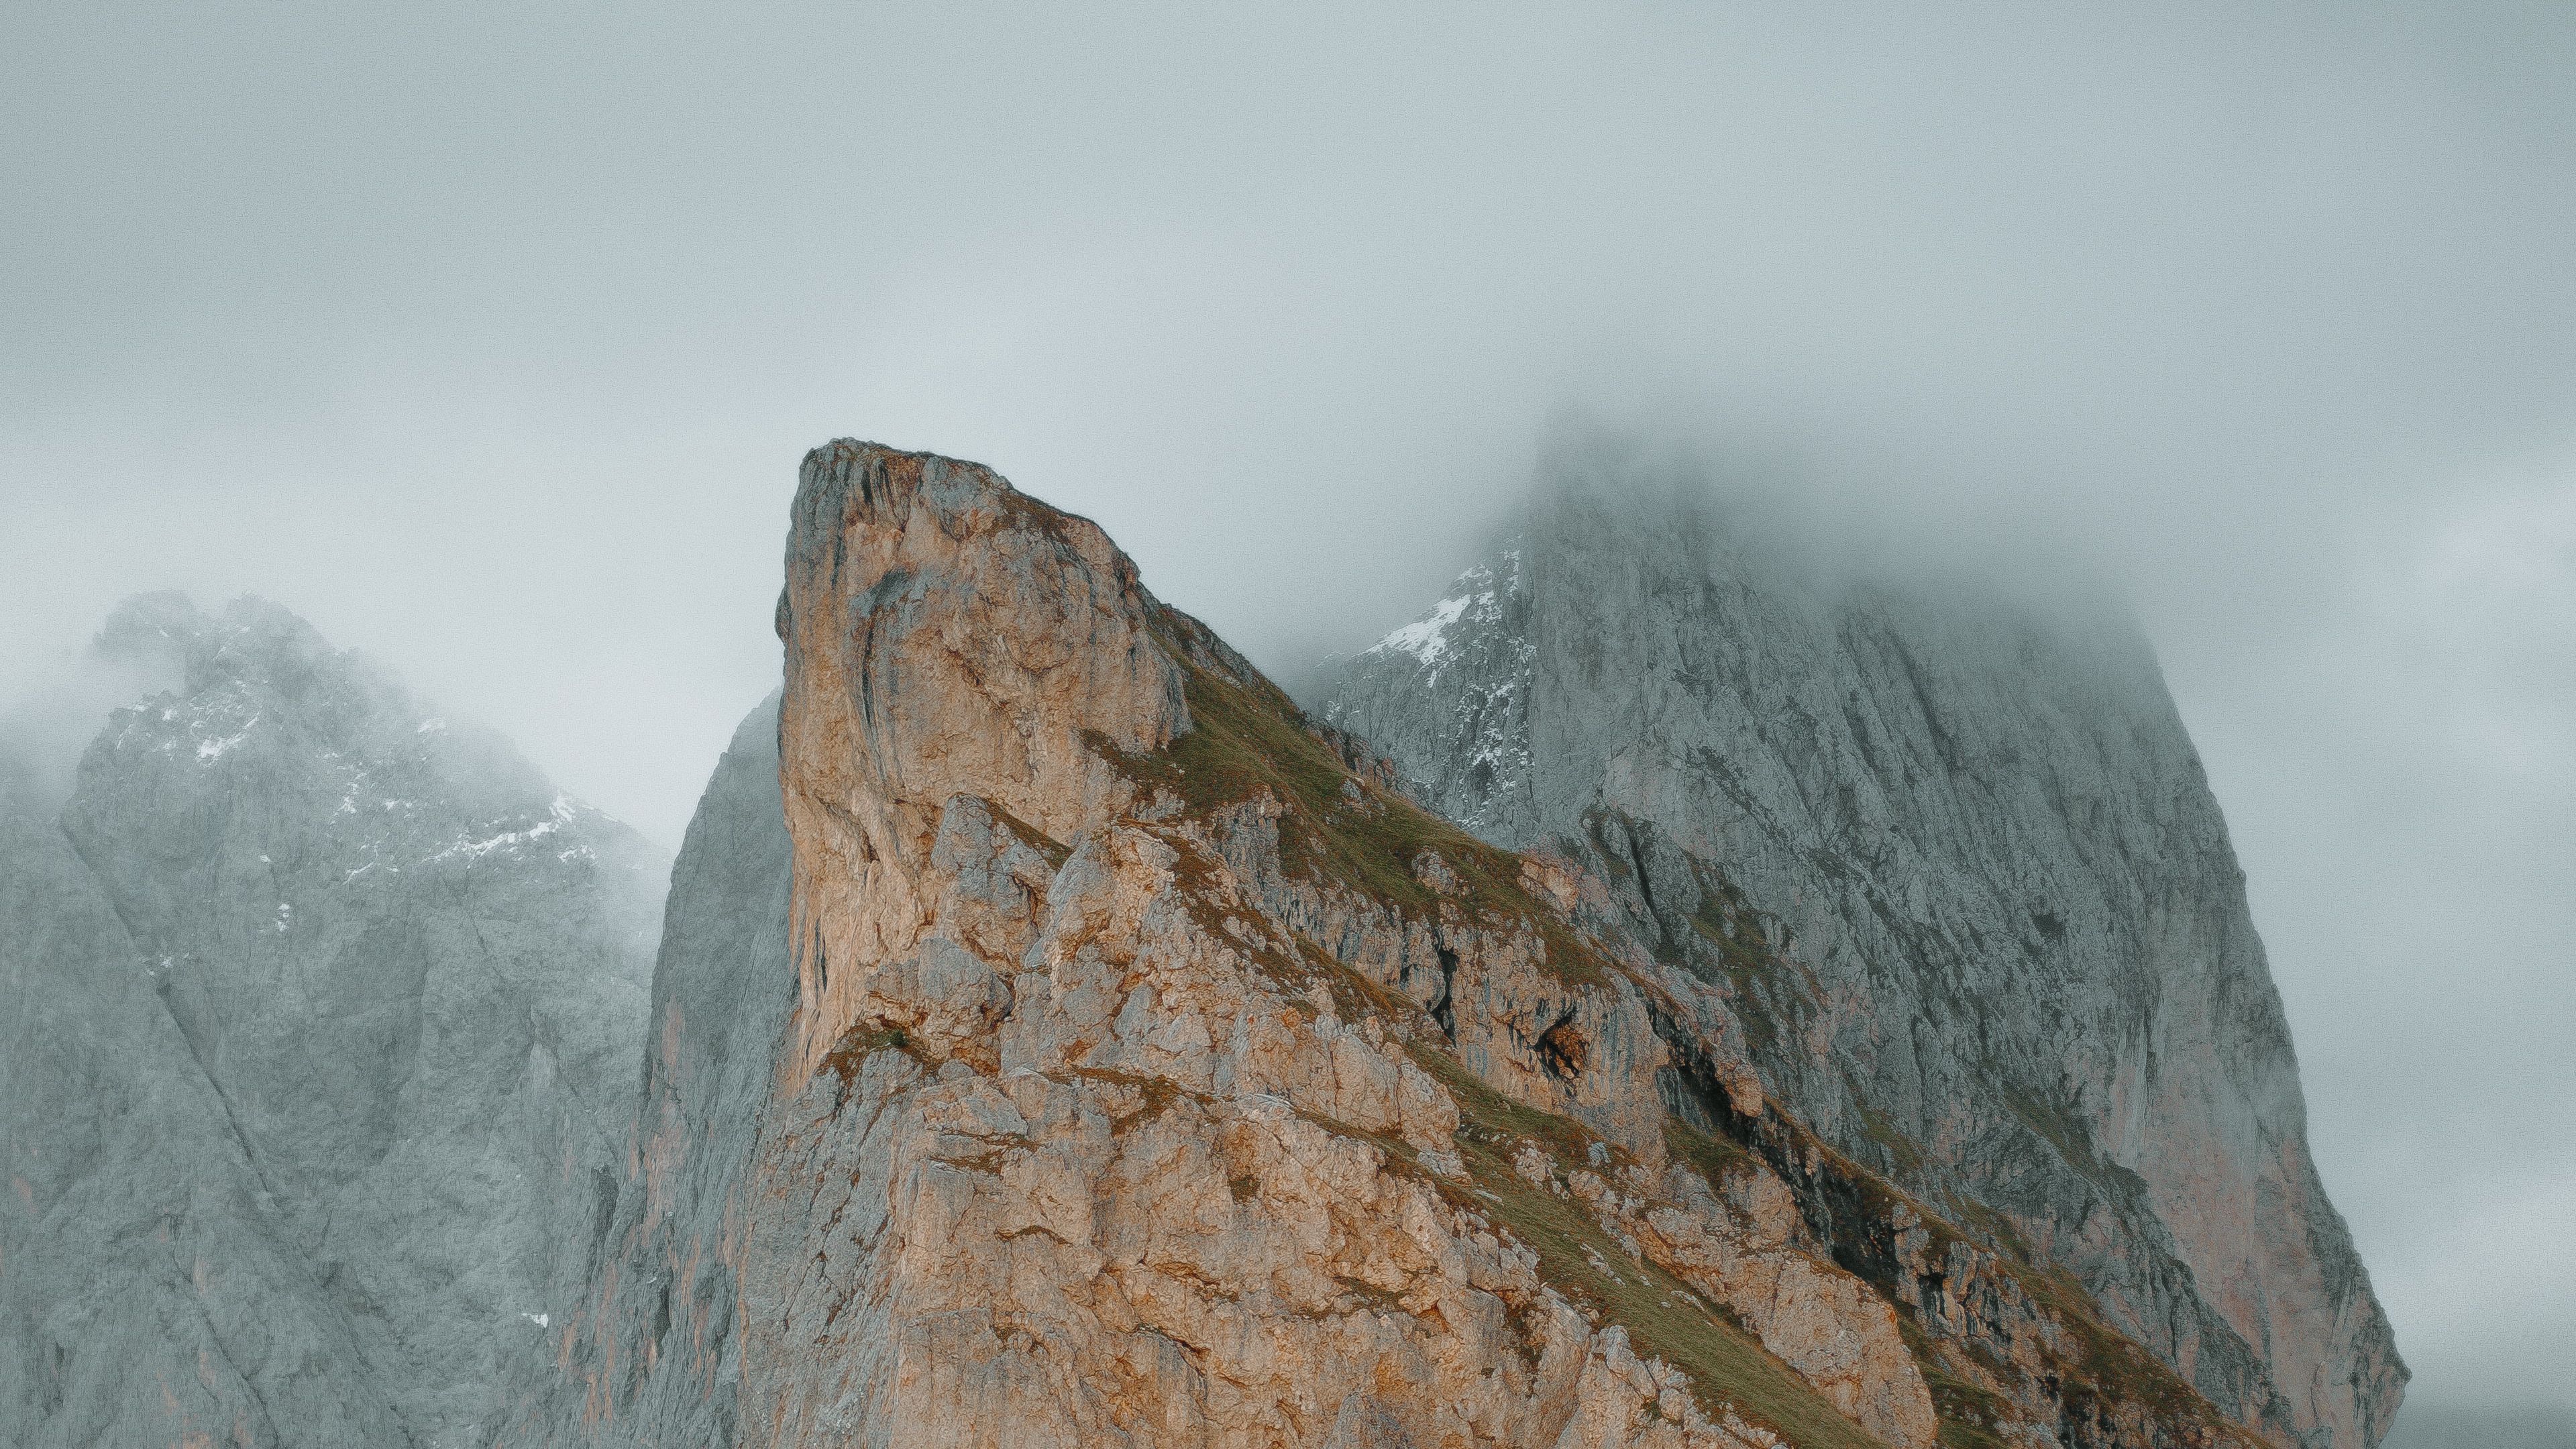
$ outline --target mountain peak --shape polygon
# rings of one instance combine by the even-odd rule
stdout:
[[[88,747],[58,821],[10,819],[0,850],[0,1095],[28,1107],[8,1121],[15,1192],[0,1200],[0,1338],[25,1375],[0,1375],[0,1420],[14,1442],[488,1443],[501,1368],[548,1317],[552,1244],[583,1238],[595,1213],[583,1192],[614,1160],[641,1029],[664,864],[634,832],[562,796],[497,734],[447,726],[380,672],[275,603],[244,598],[211,615],[175,593],[129,599],[99,633],[98,653],[169,686],[114,712]]]
[[[359,668],[350,657],[333,648],[307,621],[283,606],[254,595],[239,596],[214,615],[203,611],[184,592],[162,591],[135,595],[116,606],[93,641],[93,652],[104,660],[176,670],[184,692],[196,693],[221,680],[236,679],[297,692],[308,686],[317,674]]]
[[[632,1363],[655,1342],[741,1323],[738,1417],[786,1445],[868,1434],[992,1443],[1234,1438],[1351,1444],[1449,1442],[1930,1447],[1936,1411],[1891,1309],[1848,1273],[1801,1249],[1768,1167],[1672,1151],[1656,1077],[1667,1060],[1635,955],[1562,914],[1587,891],[1424,813],[1199,624],[1153,600],[1106,537],[970,464],[845,442],[808,456],[788,548],[779,768],[792,886],[781,912],[793,999],[752,1151],[718,1105],[741,1011],[716,1006],[716,983],[669,976],[656,1078],[680,1085],[662,1119],[698,1129],[655,1146],[645,1180],[698,1184],[642,1251],[599,1270],[602,1297],[565,1353],[577,1365]],[[552,1422],[568,1424],[604,1395],[672,1407],[617,1431],[650,1439],[695,1414],[697,1361],[667,1352],[639,1388],[578,1369]],[[740,1241],[739,1275],[649,1303],[620,1288],[686,1240]],[[712,816],[678,874],[720,868]],[[725,977],[769,954],[752,942],[703,957]]]

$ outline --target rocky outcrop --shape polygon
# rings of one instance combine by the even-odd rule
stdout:
[[[1920,1135],[1871,1095],[1863,984],[1827,975],[1726,871],[1751,868],[1633,807],[1587,812],[1576,835],[1518,855],[1419,807],[1395,767],[1348,733],[1313,723],[1223,641],[1153,597],[1107,537],[971,464],[844,441],[808,456],[787,545],[784,692],[745,720],[712,778],[671,877],[648,994],[654,864],[625,831],[557,795],[497,743],[446,727],[282,612],[249,602],[212,621],[167,598],[121,610],[103,645],[167,657],[186,685],[114,717],[61,814],[0,812],[0,1045],[11,1179],[0,1220],[0,1427],[33,1444],[1092,1445],[2214,1449],[2254,1442],[2139,1341],[2203,1346],[2186,1370],[2239,1397],[2265,1382],[2199,1303],[2175,1233],[2097,1163],[2083,1200],[2015,1137]],[[1545,780],[1506,748],[1546,696],[1490,704],[1489,796],[1546,808]],[[1961,1141],[2005,1151],[2018,1197],[1944,1156]],[[2015,1120],[2064,1153],[2082,1142],[2036,1097]],[[1547,652],[1497,637],[1497,660]]]
[[[522,1384],[507,1442],[632,1444],[1931,1445],[1936,1441],[2203,1446],[2234,1441],[2204,1401],[2141,1353],[2131,1382],[2110,1382],[2085,1346],[2120,1340],[2083,1294],[1943,1297],[1944,1271],[2020,1288],[2037,1271],[1941,1224],[1777,1108],[1724,990],[1638,946],[1613,888],[1569,858],[1510,855],[1417,807],[1382,759],[1316,725],[1204,627],[1157,602],[1097,527],[1034,502],[975,465],[845,441],[807,458],[778,618],[788,663],[772,758],[748,721],[691,829],[666,922],[645,1103],[581,1301]],[[2002,1410],[2010,1392],[2064,1407],[2045,1422]],[[1926,1304],[1958,1321],[1945,1345],[1915,1331]]]
[[[1407,1019],[1367,1005],[1359,977],[1264,909],[1227,866],[1221,818],[1193,806],[1179,776],[1227,769],[1215,754],[1171,752],[1178,738],[1229,747],[1190,701],[1193,674],[1222,670],[1227,690],[1267,689],[1150,598],[1096,527],[1036,505],[973,466],[845,443],[808,460],[780,616],[790,664],[780,730],[801,987],[793,1063],[763,1124],[746,1251],[745,1417],[771,1443],[1444,1442],[1744,1443],[1770,1434],[1590,1317],[1543,1279],[1540,1255],[1488,1220],[1455,1147],[1459,1106],[1407,1048]]]
[[[487,1443],[502,1407],[496,1381],[548,1331],[559,1243],[590,1234],[592,1183],[614,1163],[639,1041],[661,863],[634,834],[558,794],[494,738],[446,725],[283,610],[249,599],[209,618],[172,595],[126,604],[101,634],[102,651],[158,657],[182,684],[113,715],[58,816],[21,791],[0,814],[0,1080],[9,1190],[0,1201],[0,1435],[22,1444],[462,1445]]]
[[[1699,1075],[1677,1068],[1667,1086],[1679,1108],[1773,1156],[1793,1183],[1818,1152],[1895,1185],[1981,1261],[2071,1273],[2075,1293],[2245,1426],[2317,1449],[2369,1449],[2389,1425],[2406,1376],[2366,1276],[2308,1158],[2294,1057],[2220,815],[2147,648],[2126,625],[2077,607],[2046,616],[1975,589],[1839,581],[1783,539],[1745,535],[1702,490],[1648,473],[1615,446],[1581,445],[1553,458],[1519,528],[1432,610],[1347,664],[1324,714],[1384,752],[1424,799],[1493,844],[1559,850],[1605,884],[1598,924],[1655,958],[1674,1002],[1660,1022]],[[1949,1287],[1907,1312],[1936,1335],[1959,1307],[1957,1271],[1899,1272],[1884,1243],[1912,1229],[1801,1187],[1810,1220],[1857,1236],[1834,1250],[1905,1302],[1910,1280]],[[1999,1293],[2047,1296],[2015,1271],[1983,1274]]]

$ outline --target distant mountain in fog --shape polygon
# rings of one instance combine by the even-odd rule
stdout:
[[[0,1126],[10,1177],[0,1217],[0,1442],[16,1444],[470,1445],[490,1440],[503,1364],[543,1349],[561,1243],[587,1241],[608,1205],[598,1195],[623,1149],[667,863],[638,834],[561,794],[497,736],[451,725],[281,607],[247,598],[210,617],[173,594],[122,605],[98,639],[103,655],[148,661],[177,686],[116,711],[89,746],[58,812],[35,763],[0,764]]]

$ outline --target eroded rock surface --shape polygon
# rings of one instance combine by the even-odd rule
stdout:
[[[0,1428],[31,1444],[1538,1446],[2212,1449],[2250,1444],[2172,1364],[2239,1413],[2278,1386],[2195,1286],[2180,1227],[2044,1094],[1985,1125],[1990,1076],[1924,1079],[1929,1128],[1879,1099],[1885,993],[1948,956],[1868,964],[1874,937],[1810,963],[1797,925],[1755,904],[1769,849],[1751,836],[1707,840],[1617,801],[1519,856],[1418,807],[1395,766],[1347,733],[1311,723],[1232,649],[1152,596],[1102,533],[967,463],[843,442],[808,457],[788,538],[784,693],[746,719],[708,786],[654,927],[658,864],[631,834],[556,794],[500,744],[444,724],[283,612],[248,602],[212,620],[166,597],[122,609],[102,644],[163,659],[185,682],[110,721],[59,813],[0,773],[0,1060],[10,1180],[0,1203]],[[1515,594],[1499,585],[1405,635],[1438,671],[1463,667],[1445,630],[1474,629],[1515,690],[1482,693],[1469,738],[1483,831],[1551,799],[1528,734],[1545,645],[1508,635]],[[2068,971],[2040,952],[2006,986],[2061,1003]],[[2199,841],[2185,800],[2165,827]]]
[[[1745,1443],[1766,1434],[1591,1319],[1542,1279],[1539,1255],[1486,1220],[1453,1145],[1460,1110],[1378,1011],[1334,998],[1364,981],[1277,920],[1233,874],[1214,821],[1147,765],[1182,735],[1213,736],[1188,708],[1192,671],[1221,670],[1238,691],[1257,682],[1152,601],[1096,527],[1034,504],[972,465],[843,444],[808,460],[780,616],[790,664],[780,728],[801,993],[794,1060],[762,1128],[747,1241],[744,1419],[776,1443]]]

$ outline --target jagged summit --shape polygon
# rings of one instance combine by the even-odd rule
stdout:
[[[1324,718],[1366,739],[1371,722],[1356,702],[1370,697],[1346,682],[1383,676],[1404,679],[1435,698],[1455,748],[1433,766],[1417,749],[1401,767],[1433,773],[1412,779],[1411,787],[1425,803],[1484,838],[1509,847],[1544,839],[1533,823],[1533,774],[1527,712],[1536,651],[1526,628],[1530,591],[1523,541],[1516,535],[1464,571],[1440,601],[1353,657],[1339,661]]]
[[[413,697],[398,680],[364,655],[335,648],[303,619],[273,602],[247,595],[210,615],[177,592],[138,595],[114,609],[93,645],[103,660],[143,666],[143,676],[168,686],[117,714],[99,744],[113,751],[147,749],[193,757],[207,765],[235,753],[305,761],[343,787],[334,812],[373,819],[377,810],[416,812],[433,800],[463,809],[460,838],[472,841],[478,828],[516,818],[527,829],[560,811],[587,821],[593,831],[615,835],[624,829],[586,805],[562,795],[507,740],[487,727],[451,719]]]
[[[316,669],[345,668],[345,656],[333,648],[306,621],[281,605],[251,594],[234,599],[217,615],[206,614],[182,591],[159,591],[133,595],[113,609],[94,640],[93,649],[111,659],[147,658],[175,665],[186,671],[182,688],[193,693],[219,677],[249,674],[275,681],[308,678]]]

